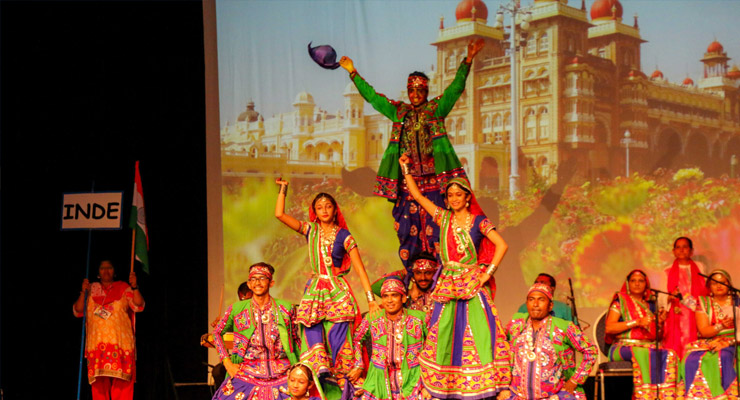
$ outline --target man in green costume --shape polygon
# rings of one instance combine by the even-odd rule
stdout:
[[[291,365],[297,362],[296,347],[297,330],[292,321],[294,313],[293,305],[286,301],[275,299],[270,296],[269,289],[276,283],[273,279],[274,269],[271,265],[262,262],[250,266],[248,284],[253,293],[252,298],[236,302],[229,307],[215,328],[213,334],[215,346],[229,375],[212,398],[218,400],[245,399],[257,398],[278,400],[287,396],[280,393],[287,393],[287,372]],[[233,350],[230,355],[224,344],[222,336],[225,332],[233,332]]]
[[[355,356],[355,367],[349,374],[349,379],[356,382],[365,366],[362,357],[362,343],[369,338],[372,343],[372,352],[366,378],[361,391],[355,394],[363,400],[414,400],[428,397],[421,382],[420,369],[418,357],[427,333],[424,312],[404,308],[406,297],[406,285],[396,277],[387,277],[382,285],[381,294],[384,310],[375,315],[367,315],[355,332],[354,342]]]
[[[432,217],[411,197],[402,180],[398,160],[402,154],[407,154],[412,162],[406,165],[424,195],[440,207],[445,207],[442,189],[448,180],[457,177],[467,177],[447,135],[445,127],[445,119],[464,90],[467,77],[474,57],[483,48],[483,39],[469,42],[467,56],[458,69],[455,78],[440,96],[428,100],[428,78],[423,72],[414,72],[409,75],[407,86],[409,103],[391,100],[375,91],[357,72],[351,59],[345,56],[340,59],[339,64],[350,73],[350,77],[361,95],[379,112],[391,120],[393,124],[388,146],[384,153],[376,178],[374,193],[395,202],[393,215],[400,244],[399,255],[409,275],[412,273],[410,259],[424,250],[437,256],[438,251],[439,229],[432,221]]]

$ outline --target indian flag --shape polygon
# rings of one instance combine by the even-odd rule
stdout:
[[[129,227],[134,230],[134,248],[135,259],[141,262],[143,271],[149,274],[148,250],[149,246],[148,241],[148,232],[145,217],[145,212],[142,185],[139,169],[139,161],[136,161],[135,170],[135,180],[131,214]]]

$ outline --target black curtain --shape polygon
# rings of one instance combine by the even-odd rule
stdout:
[[[0,318],[0,384],[6,399],[72,398],[76,395],[82,320],[73,317],[71,307],[79,293],[87,257],[88,232],[60,232],[62,193],[72,192],[124,190],[123,219],[129,221],[135,160],[140,160],[150,239],[150,276],[136,268],[147,309],[137,317],[137,399],[175,398],[171,383],[205,381],[206,351],[197,345],[207,323],[207,290],[204,73],[202,9],[201,1],[59,2],[25,2],[0,1],[0,106]],[[121,231],[93,231],[91,239],[91,277],[94,281],[100,259],[113,259],[118,279],[128,280],[131,232],[125,224]],[[91,398],[83,367],[82,399]],[[180,400],[190,395],[179,393]]]

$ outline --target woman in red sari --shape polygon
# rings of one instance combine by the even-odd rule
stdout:
[[[656,310],[656,302],[650,301],[652,293],[646,273],[638,268],[629,273],[620,291],[616,293],[608,312],[606,322],[607,343],[611,343],[609,354],[609,361],[630,361],[633,365],[633,400],[653,400],[660,393],[659,399],[676,399],[677,368],[678,361],[674,351],[667,349],[656,349],[655,338],[661,334],[656,331],[656,316],[660,328],[665,321],[666,315],[664,309]]]
[[[693,254],[693,244],[690,238],[680,237],[674,241],[673,252],[675,259],[672,265],[665,269],[667,280],[666,290],[675,295],[669,298],[667,306],[667,318],[665,326],[665,334],[663,340],[663,347],[675,351],[679,358],[683,358],[684,347],[697,339],[696,321],[694,316],[700,296],[706,296],[708,292],[705,283],[705,279],[698,273],[704,273],[706,268],[700,263],[694,262],[691,258]]]

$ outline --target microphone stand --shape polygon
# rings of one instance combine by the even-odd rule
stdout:
[[[569,285],[570,289],[570,298],[569,296],[571,310],[575,325],[580,329],[581,328],[577,312],[577,310],[571,278],[568,278]]]
[[[655,337],[654,339],[655,351],[653,355],[655,359],[654,362],[656,365],[658,371],[662,371],[662,358],[660,354],[660,348],[659,325],[659,315],[657,301],[657,295],[653,294],[648,298],[649,308],[654,308],[653,313],[654,313]],[[656,395],[655,400],[660,400],[660,382],[656,386]],[[649,307],[652,305],[654,307]]]
[[[716,283],[724,286],[728,288],[730,293],[733,313],[733,345],[734,349],[733,354],[733,367],[735,370],[737,376],[738,368],[738,360],[737,353],[738,349],[737,336],[737,317],[736,302],[738,298],[738,294],[739,290],[729,284],[721,282],[711,277],[711,276],[699,273],[699,275],[708,279]],[[736,382],[738,393],[740,393],[740,379],[736,379]]]

